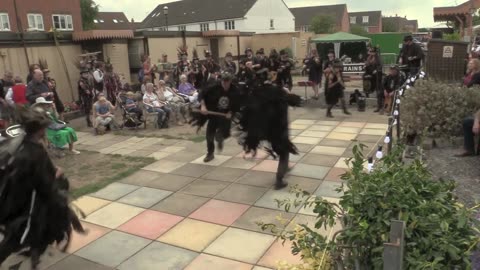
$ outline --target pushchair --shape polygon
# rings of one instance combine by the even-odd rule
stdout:
[[[145,121],[141,119],[139,119],[136,112],[129,112],[127,109],[126,105],[126,101],[127,97],[125,93],[120,92],[116,97],[117,105],[118,108],[120,108],[122,115],[122,120],[123,124],[121,125],[125,128],[130,129],[138,129],[138,127],[145,123]]]

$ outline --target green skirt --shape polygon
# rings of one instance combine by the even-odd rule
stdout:
[[[75,129],[73,129],[69,127],[66,127],[60,130],[55,130],[47,129],[47,137],[50,142],[57,147],[62,147],[66,145],[78,141],[77,136],[74,130]]]

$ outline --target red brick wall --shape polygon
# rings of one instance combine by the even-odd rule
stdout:
[[[381,33],[382,31],[381,26],[371,26],[373,27],[368,27],[368,33]]]
[[[16,0],[18,12],[24,30],[28,28],[28,24],[27,13],[38,13],[43,15],[43,19],[45,31],[48,31],[52,28],[53,24],[52,14],[57,14],[72,15],[73,25],[73,31],[82,31],[82,23],[80,7],[80,0]],[[11,30],[15,32],[18,31],[17,22],[14,6],[14,0],[0,0],[0,13],[8,12]]]
[[[345,8],[344,13],[344,14],[343,14],[341,26],[339,27],[339,31],[346,32],[350,32],[350,22],[348,12]]]

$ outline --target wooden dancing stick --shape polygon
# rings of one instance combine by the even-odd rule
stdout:
[[[207,111],[207,112],[208,115],[212,115],[219,116],[227,118],[227,114],[225,113],[216,112],[212,111]],[[192,112],[198,113],[202,113],[202,111],[197,109],[193,109]]]

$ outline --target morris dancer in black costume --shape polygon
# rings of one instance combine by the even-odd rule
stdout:
[[[52,243],[59,244],[66,240],[66,244],[61,251],[67,250],[72,231],[85,232],[75,213],[69,206],[68,193],[69,186],[68,181],[59,169],[54,166],[41,142],[45,135],[45,130],[51,121],[42,110],[37,108],[29,111],[25,109],[21,111],[19,119],[26,134],[5,141],[0,144],[0,161],[2,165],[0,169],[0,233],[5,237],[0,243],[0,265],[13,253],[23,251],[22,255],[30,256],[32,264],[31,269],[37,269],[40,257]],[[22,263],[9,267],[9,269],[18,269]]]

